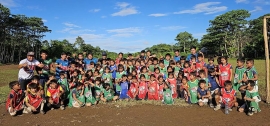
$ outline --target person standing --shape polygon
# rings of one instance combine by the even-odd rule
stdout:
[[[34,71],[36,67],[36,66],[43,69],[44,65],[34,58],[34,52],[28,52],[27,54],[27,58],[24,59],[20,61],[18,68],[20,69],[18,75],[18,77],[21,88],[23,91],[26,90],[26,85],[31,82],[31,80],[34,75]]]
[[[175,50],[174,53],[175,53],[174,60],[176,62],[180,61],[181,56],[179,54],[179,50]]]
[[[42,50],[40,56],[42,57],[39,60],[39,62],[43,64],[45,66],[42,68],[37,67],[37,71],[40,76],[40,80],[39,82],[44,89],[44,86],[46,82],[47,82],[49,78],[50,70],[52,67],[52,59],[49,59],[48,56],[48,52],[44,50]]]
[[[194,46],[193,45],[190,49],[191,54],[188,55],[186,59],[186,61],[190,61],[192,56],[195,56],[196,57],[196,61],[197,59],[198,53],[196,51],[196,47]]]
[[[68,74],[68,70],[69,62],[67,59],[67,57],[66,53],[63,52],[61,55],[61,58],[56,60],[55,64],[56,66],[56,79],[60,79],[60,72],[62,72],[62,71],[66,73],[64,74]]]

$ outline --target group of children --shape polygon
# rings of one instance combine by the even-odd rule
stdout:
[[[18,81],[14,81],[9,84],[11,90],[6,103],[6,107],[11,116],[15,116],[19,110],[25,113],[45,113],[43,108],[55,109],[59,108],[64,110],[66,106],[78,108],[85,106],[91,106],[103,102],[127,100],[156,100],[166,104],[174,104],[176,98],[182,99],[191,104],[197,104],[200,106],[208,105],[216,111],[225,106],[226,114],[233,109],[231,107],[236,107],[239,112],[247,112],[250,116],[260,111],[259,105],[260,99],[257,82],[258,78],[257,72],[254,66],[254,59],[248,59],[246,60],[241,58],[237,59],[237,65],[234,72],[226,57],[222,56],[217,59],[217,64],[214,64],[214,58],[209,58],[206,64],[202,53],[192,56],[190,61],[186,61],[186,57],[182,57],[177,61],[172,58],[170,54],[166,54],[165,58],[147,57],[145,56],[137,58],[123,58],[123,54],[119,53],[117,60],[107,58],[96,61],[93,60],[86,65],[85,60],[76,59],[68,62],[68,67],[64,68],[59,63],[55,65],[59,70],[56,78],[54,73],[49,74],[48,79],[43,87],[39,82],[39,75],[34,76],[31,83],[27,84],[27,90],[22,91]],[[239,106],[237,100],[236,95],[237,91],[241,92],[242,98],[245,104]]]

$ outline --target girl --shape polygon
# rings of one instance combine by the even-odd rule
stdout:
[[[149,74],[147,71],[147,67],[145,66],[144,65],[141,69],[141,73],[140,71],[141,74],[139,75],[144,75],[147,81],[148,80],[150,79]]]
[[[127,67],[127,73],[132,73],[133,67],[132,60],[130,59],[126,62],[128,62]]]
[[[184,66],[183,73],[184,71],[184,76],[188,78],[189,81],[190,77],[189,79],[190,73],[191,71],[190,64],[187,60],[184,64]]]
[[[98,70],[95,70],[93,74],[92,80],[93,79],[94,80],[99,77],[100,77],[100,74]]]
[[[120,83],[121,89],[120,94],[119,98],[120,96],[120,99],[128,99],[128,95],[127,95],[129,87],[129,83],[127,79],[127,75],[123,75],[122,78],[121,82]]]
[[[177,82],[175,78],[174,79],[174,75],[171,71],[168,75],[169,76],[166,81],[167,81],[171,88],[172,92],[172,96],[174,99],[177,98],[177,87],[176,82]]]
[[[103,69],[101,65],[99,64],[96,65],[96,70],[98,70],[100,74],[100,77],[103,73]]]
[[[163,103],[166,104],[173,104],[172,91],[170,88],[170,85],[166,83],[164,86],[163,95]]]
[[[163,76],[161,77],[165,78],[163,74],[161,74],[159,68],[158,67],[154,69],[156,70],[154,70],[155,72],[154,74],[156,78],[157,80],[159,76]]]
[[[137,72],[136,68],[135,70],[134,68],[132,71],[132,76],[135,76],[138,80],[139,78]]]
[[[173,74],[174,72],[174,70],[172,66],[168,66],[167,69],[166,77],[168,78],[168,73],[172,72]],[[176,78],[175,75],[174,77]]]
[[[159,89],[157,80],[153,74],[150,76],[150,81],[148,85],[149,90],[148,95],[148,100],[159,100],[158,92],[159,94],[158,89]]]
[[[219,59],[221,60],[221,64],[219,66],[219,73],[218,71],[219,79],[219,83],[221,87],[224,87],[224,82],[227,80],[231,81],[232,79],[232,65],[228,63],[227,57],[223,56]]]
[[[105,102],[112,101],[110,100],[116,101],[118,98],[118,96],[114,96],[114,92],[110,86],[110,84],[106,83],[105,82],[103,87],[105,88],[102,90],[101,101]]]
[[[85,102],[84,91],[84,86],[83,84],[79,82],[76,86],[76,88],[75,88],[71,91],[72,93],[70,94],[72,94],[69,100],[70,103],[68,104],[72,106],[69,107],[81,108],[80,107],[84,106]]]
[[[146,97],[148,91],[147,88],[148,90],[147,86],[147,82],[145,77],[143,74],[140,76],[139,89],[138,99],[143,100],[144,99],[145,101]]]
[[[75,69],[71,77],[77,78],[79,82],[80,80],[81,82],[81,75],[79,70]]]
[[[180,92],[180,88],[182,84],[183,73],[184,75],[183,71],[180,71],[178,74],[177,78],[176,79],[177,83],[176,81],[177,89],[178,98],[182,98],[183,99],[184,98],[184,94],[182,94],[181,90]]]
[[[109,67],[105,67],[104,70],[104,72],[102,76],[102,81],[103,79],[104,83],[109,83],[111,87],[113,87],[112,82],[112,74],[110,72],[110,68]]]
[[[131,99],[135,99],[138,93],[138,84],[139,86],[138,81],[136,76],[132,76],[132,82],[129,89],[128,94],[128,95]]]
[[[97,102],[94,96],[93,97],[93,92],[92,87],[94,87],[94,86],[93,82],[92,85],[89,80],[85,79],[87,80],[84,82],[84,90],[85,102],[86,106],[96,105],[97,103]]]
[[[158,88],[159,96],[159,100],[163,100],[163,93],[165,82],[163,78],[163,76],[158,76]]]
[[[191,56],[190,65],[192,73],[194,71],[196,71],[196,56]]]
[[[140,60],[137,60],[135,63],[135,68],[138,75],[140,74],[141,64],[140,65]]]
[[[151,63],[153,63],[152,59],[149,59],[147,63],[147,66],[150,72],[153,73],[154,71],[154,65]]]
[[[184,76],[182,79],[182,83],[180,89],[181,94],[183,94],[183,96],[186,102],[190,103],[190,97],[189,99],[190,95],[188,88],[189,90],[188,82],[187,84],[188,80],[187,77]]]
[[[94,94],[96,101],[97,99],[97,102],[100,100],[101,92],[103,89],[103,87],[101,83],[101,79],[102,78],[98,77],[95,79],[95,83],[93,84],[92,82],[92,85],[94,85],[95,96]]]
[[[115,61],[114,60],[110,60],[110,71],[112,74],[112,79],[115,79],[116,77],[117,66],[115,65]]]

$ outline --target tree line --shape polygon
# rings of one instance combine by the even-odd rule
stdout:
[[[246,10],[232,10],[220,15],[209,21],[209,28],[206,29],[207,33],[199,40],[194,38],[191,33],[184,31],[177,34],[175,38],[171,38],[177,42],[174,44],[158,44],[151,47],[145,48],[145,50],[149,50],[158,56],[163,56],[167,53],[173,54],[174,50],[180,50],[181,55],[188,55],[190,47],[195,46],[199,49],[206,48],[208,55],[220,55],[232,57],[242,57],[259,58],[264,57],[263,20],[262,22],[263,17],[270,14],[264,15],[256,19],[248,20],[251,14]],[[51,31],[44,23],[40,17],[28,17],[24,15],[13,15],[8,8],[0,4],[0,63],[15,63],[26,57],[25,56],[28,51],[34,51],[36,56],[39,57],[39,52],[42,50],[48,50],[50,58],[54,59],[62,53],[60,52],[69,52],[74,55],[80,53],[87,53],[91,52],[96,57],[100,57],[104,51],[111,58],[116,58],[117,53],[106,50],[102,50],[99,46],[95,47],[90,44],[86,44],[84,40],[79,35],[74,43],[67,40],[42,40],[46,33]],[[267,20],[268,27],[270,27],[270,20]],[[134,53],[135,56],[140,53]],[[270,34],[270,28],[268,30]]]

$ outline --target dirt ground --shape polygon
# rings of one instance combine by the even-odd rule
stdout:
[[[251,117],[244,114],[238,112],[234,109],[229,115],[225,115],[223,110],[215,111],[208,107],[199,107],[196,105],[186,107],[170,106],[140,105],[128,107],[118,107],[114,105],[104,105],[104,104],[93,107],[86,107],[78,109],[76,108],[68,108],[65,110],[54,110],[48,111],[45,115],[39,114],[28,114],[20,115],[15,117],[11,117],[5,110],[3,105],[1,105],[0,116],[0,126],[11,125],[33,125],[37,126],[58,125],[120,125],[137,125],[148,125],[146,126],[155,125],[161,126],[164,125],[170,126],[177,125],[249,125],[270,125],[270,112],[269,108],[266,104],[262,103],[261,106],[262,111],[260,113],[256,114]]]

